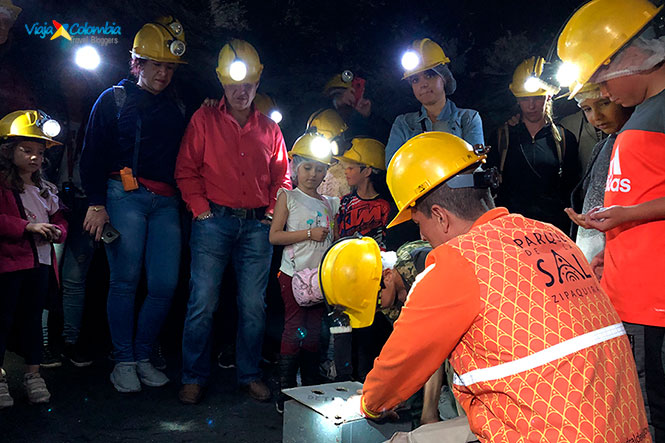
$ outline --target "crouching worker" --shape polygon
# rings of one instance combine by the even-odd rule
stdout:
[[[476,168],[487,158],[483,146],[472,147],[458,137],[440,132],[430,132],[413,137],[398,151],[388,167],[387,183],[400,211],[389,227],[411,219],[419,226],[422,238],[435,248],[427,257],[427,266],[414,283],[393,332],[366,379],[361,400],[362,414],[376,420],[394,415],[394,408],[418,390],[448,357],[455,372],[453,390],[468,417],[468,426],[480,441],[628,441],[635,438],[650,442],[644,408],[629,342],[620,319],[577,246],[555,227],[494,207],[489,188],[496,176]],[[447,427],[458,423],[459,419],[426,425],[413,432],[427,437],[415,441],[448,441]],[[465,432],[457,442],[475,438]]]

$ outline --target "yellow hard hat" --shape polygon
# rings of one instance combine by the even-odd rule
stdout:
[[[182,57],[185,52],[186,46],[184,35],[184,31],[179,21],[170,17],[162,17],[153,23],[147,23],[139,30],[135,36],[133,46],[131,53],[135,58],[149,59],[157,62],[186,64]],[[180,29],[180,33],[175,32]]]
[[[385,145],[375,139],[362,137],[358,137],[352,139],[350,148],[344,152],[343,156],[336,156],[335,159],[342,161],[347,161],[360,164],[382,170],[385,170]]]
[[[319,267],[320,286],[328,304],[343,307],[350,320],[350,327],[355,328],[369,327],[373,322],[377,304],[377,300],[382,274],[382,264],[379,246],[374,239],[367,237],[342,239],[336,243],[326,252]]]
[[[280,111],[279,111],[275,102],[269,95],[260,93],[256,93],[253,103],[257,110],[271,119],[275,122],[279,124],[282,120],[283,116]]]
[[[6,10],[10,18],[14,22],[23,9],[13,4],[12,0],[0,0],[0,12]]]
[[[341,73],[335,75],[325,84],[323,92],[327,96],[333,89],[351,89],[354,76],[352,72],[348,70],[346,70]]]
[[[569,19],[559,37],[558,42],[558,54],[563,62],[559,79],[563,86],[569,86],[571,92],[569,99],[574,96],[601,66],[608,64],[613,56],[645,27],[661,10],[662,6],[658,7],[648,0],[593,0],[583,6]]]
[[[292,148],[288,153],[289,158],[292,159],[295,154],[301,157],[328,165],[332,165],[332,142],[319,134],[311,133],[306,133],[296,140]]]
[[[319,133],[330,140],[332,140],[338,137],[348,130],[348,127],[340,115],[334,109],[322,109],[312,114],[309,118],[307,124],[307,131]]]
[[[443,50],[439,45],[428,38],[417,40],[413,42],[409,50],[406,51],[402,58],[402,65],[405,70],[402,79],[405,79],[410,76],[433,68],[436,66],[449,63],[450,59],[445,54]]]
[[[552,95],[552,89],[545,87],[545,82],[540,80],[545,62],[544,57],[531,57],[520,63],[515,70],[513,75],[512,82],[509,86],[509,88],[515,97],[530,97]],[[535,79],[533,86],[527,83],[531,79]]]
[[[20,110],[11,113],[0,119],[0,141],[12,137],[23,137],[44,140],[47,148],[56,145],[62,144],[54,139],[60,132],[60,126],[58,122],[50,117],[42,111],[36,110]]]
[[[216,70],[218,78],[222,85],[232,84],[255,83],[259,81],[263,68],[258,54],[255,48],[249,43],[243,40],[233,39],[222,47],[219,53],[218,60],[218,64]]]
[[[476,150],[469,143],[458,137],[448,133],[433,131],[417,135],[406,142],[396,153],[391,160],[388,167],[386,181],[399,211],[397,215],[387,226],[389,228],[411,219],[411,209],[419,199],[440,184],[456,175],[460,172],[477,163],[484,162],[487,157],[484,150]]]
[[[269,96],[265,94],[260,93],[256,93],[255,97],[253,102],[257,110],[268,117],[272,110],[276,108],[276,105],[273,99]]]

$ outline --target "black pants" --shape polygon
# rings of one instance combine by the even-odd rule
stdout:
[[[665,342],[665,327],[648,326],[624,323],[631,345],[635,359],[639,379],[642,389],[654,443],[665,443],[665,364],[663,355]]]
[[[374,361],[381,351],[392,331],[392,325],[382,313],[377,312],[372,325],[368,327],[353,330],[353,354],[354,378],[359,381],[364,382],[367,375],[372,369]]]
[[[42,337],[41,318],[48,290],[49,266],[41,265],[37,268],[0,274],[0,368],[4,363],[4,358],[8,338],[13,325],[18,333],[17,341],[20,353],[24,357],[26,365],[37,365],[41,363],[42,349]]]

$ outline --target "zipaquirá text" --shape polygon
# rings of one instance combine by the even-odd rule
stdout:
[[[93,35],[97,34],[102,35],[121,35],[121,26],[117,26],[115,22],[105,22],[104,26],[93,26],[85,22],[84,24],[74,23],[70,25],[66,24],[61,25],[73,36],[76,35],[82,36],[87,35]],[[42,24],[36,22],[31,25],[25,24],[25,27],[28,35],[36,35],[43,39],[54,34],[56,30],[54,26],[50,25],[46,22]]]

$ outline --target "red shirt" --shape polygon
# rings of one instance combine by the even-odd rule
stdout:
[[[194,217],[209,210],[209,201],[224,206],[235,208],[255,208],[268,207],[267,212],[272,212],[275,204],[277,191],[281,188],[291,189],[287,152],[282,134],[277,124],[253,108],[247,122],[242,128],[227,109],[224,98],[217,107],[202,107],[194,113],[185,132],[176,164],[175,177],[183,198]]]

